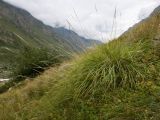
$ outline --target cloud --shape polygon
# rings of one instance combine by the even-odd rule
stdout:
[[[158,0],[104,0],[3,0],[10,3],[16,6],[24,9],[30,12],[33,16],[42,21],[46,24],[54,27],[57,26],[62,26],[68,29],[70,28],[79,34],[87,38],[99,39],[103,41],[106,41],[120,35],[121,34],[134,24],[147,17],[156,6],[160,5],[160,1]],[[114,16],[115,12],[116,14],[114,18]]]

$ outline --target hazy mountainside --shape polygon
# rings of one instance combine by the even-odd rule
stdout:
[[[160,6],[158,6],[152,13],[150,16],[157,15],[155,14],[160,14]]]
[[[66,40],[70,40],[67,42],[72,41],[74,41],[76,38],[77,42],[76,44],[75,42],[75,46],[77,46],[77,48],[81,49],[80,47],[85,48],[86,47],[92,47],[92,45],[97,44],[101,44],[101,42],[96,40],[91,39],[87,39],[83,37],[79,36],[81,37],[77,37],[78,35],[78,34],[70,30],[67,30],[62,27],[58,27],[60,28],[55,28],[54,31],[60,36],[64,39]],[[79,47],[78,47],[79,45],[80,44],[82,45]],[[79,43],[80,41],[81,43]]]
[[[160,10],[159,6],[149,17],[132,27],[120,37],[106,44],[97,47],[80,56],[68,63],[65,63],[58,67],[51,68],[33,80],[32,81],[28,80],[24,81],[4,94],[0,94],[0,120],[10,120],[19,119],[26,120],[30,119],[39,120],[112,120],[160,120],[160,36]]]
[[[5,67],[8,66],[4,63],[11,63],[15,61],[14,58],[15,55],[19,54],[20,51],[25,48],[30,47],[44,47],[53,49],[57,51],[61,51],[61,53],[74,52],[79,52],[95,44],[99,44],[100,42],[99,41],[86,39],[80,36],[74,32],[61,27],[62,28],[53,28],[44,24],[40,21],[34,18],[31,14],[24,10],[13,6],[9,4],[4,2],[1,0],[0,3],[0,59],[0,69],[3,63]]]
[[[148,40],[153,42],[160,41],[160,22],[159,18],[160,14],[160,6],[158,6],[150,15],[150,16],[145,19],[144,19],[140,22],[136,24],[132,27],[127,30],[129,31],[127,31],[122,35],[121,35],[120,39],[126,40],[129,41],[138,41],[142,40],[140,41]]]

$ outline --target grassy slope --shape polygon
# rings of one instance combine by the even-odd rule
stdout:
[[[160,25],[160,16],[156,15],[149,18],[142,23],[137,25],[122,36],[117,40],[115,40],[105,45],[103,45],[81,56],[76,57],[76,59],[69,63],[64,63],[60,68],[52,68],[32,81],[27,81],[23,82],[15,88],[1,95],[0,96],[0,119],[5,120],[12,120],[16,119],[21,120],[25,119],[44,120],[91,120],[152,120],[159,120],[160,118],[160,67],[160,59],[159,38],[155,38],[160,35],[159,23]]]

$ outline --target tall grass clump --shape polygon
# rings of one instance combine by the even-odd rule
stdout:
[[[137,83],[144,80],[146,71],[146,64],[144,64],[141,60],[145,50],[144,51],[143,45],[144,47],[144,43],[133,43],[135,44],[122,43],[118,41],[114,41],[110,43],[97,48],[96,51],[90,53],[81,58],[81,60],[76,63],[75,67],[71,73],[71,79],[74,79],[73,82],[76,93],[75,95],[82,96],[100,95],[117,88],[126,88],[124,89],[136,88]]]

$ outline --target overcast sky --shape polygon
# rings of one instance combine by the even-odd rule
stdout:
[[[35,17],[44,22],[45,24],[50,25],[54,27],[64,27],[68,29],[71,29],[78,33],[78,34],[83,36],[87,38],[97,39],[101,40],[105,42],[108,40],[120,35],[121,34],[134,24],[148,16],[153,10],[153,9],[159,5],[160,5],[160,0],[4,0],[14,5],[24,9],[28,11]]]

